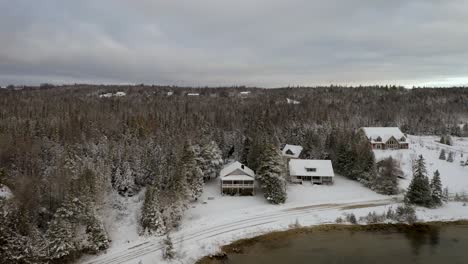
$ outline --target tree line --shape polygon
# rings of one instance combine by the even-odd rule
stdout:
[[[394,192],[394,166],[392,162],[377,164],[368,144],[355,132],[361,126],[400,126],[404,132],[413,134],[468,135],[468,125],[460,126],[468,120],[468,94],[464,88],[439,89],[406,89],[399,87],[331,87],[266,89],[248,88],[251,93],[247,96],[238,96],[246,87],[197,88],[161,86],[109,86],[81,85],[59,86],[45,85],[41,87],[25,87],[21,90],[0,89],[0,184],[8,186],[14,194],[13,199],[1,200],[0,225],[0,256],[11,263],[61,263],[75,258],[84,253],[91,253],[106,249],[110,241],[104,226],[102,213],[112,195],[133,196],[145,191],[141,218],[142,234],[165,234],[171,229],[177,227],[188,203],[198,198],[202,190],[203,182],[216,176],[223,163],[233,160],[239,160],[257,172],[267,199],[273,203],[283,203],[287,197],[284,188],[284,166],[278,158],[277,148],[282,143],[297,144],[304,147],[303,158],[331,159],[337,172],[362,183],[380,192],[390,194]],[[99,98],[101,93],[124,91],[126,96],[121,97]],[[199,97],[186,97],[187,92],[199,92]],[[286,98],[297,100],[301,104],[288,104]],[[175,92],[170,96],[166,95],[169,90]]]

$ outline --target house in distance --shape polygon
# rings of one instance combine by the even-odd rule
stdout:
[[[290,158],[295,158],[295,159],[299,158],[300,155],[303,149],[303,147],[298,145],[294,145],[286,144],[280,148],[283,157]]]
[[[289,173],[291,182],[297,183],[301,183],[301,184],[305,181],[310,182],[313,184],[333,184],[334,180],[334,173],[331,160],[317,160],[295,159],[291,159],[288,164],[289,169]]]
[[[372,149],[409,149],[409,144],[405,135],[401,131],[398,127],[364,127],[359,129],[359,133],[361,133],[368,139]]]
[[[222,194],[239,195],[255,195],[255,172],[240,162],[236,161],[225,166],[220,172],[221,192]]]

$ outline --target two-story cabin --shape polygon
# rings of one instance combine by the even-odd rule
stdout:
[[[398,127],[364,127],[360,128],[359,132],[368,139],[372,149],[409,149],[409,144],[405,135],[401,131]]]
[[[220,172],[221,192],[222,194],[241,195],[255,195],[255,172],[243,164],[237,161],[232,163],[225,166]]]

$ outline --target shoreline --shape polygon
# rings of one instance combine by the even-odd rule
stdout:
[[[220,252],[211,255],[205,256],[197,260],[194,264],[204,264],[217,263],[216,261],[224,260],[228,258],[229,254],[243,254],[246,248],[255,244],[258,243],[283,239],[298,235],[311,234],[315,232],[342,231],[354,231],[369,232],[378,231],[417,232],[425,232],[438,228],[448,226],[468,226],[468,219],[461,219],[463,220],[419,222],[413,224],[397,223],[360,224],[325,224],[294,228],[286,230],[273,231],[262,235],[237,240],[229,244],[221,246]]]

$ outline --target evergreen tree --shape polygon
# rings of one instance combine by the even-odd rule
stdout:
[[[439,159],[444,160],[446,159],[446,156],[445,149],[441,149],[440,156],[439,154]]]
[[[162,208],[160,208],[160,201],[159,196],[160,194],[158,186],[149,186],[146,191],[145,195],[145,199],[143,204],[142,213],[141,225],[144,233],[151,234],[161,235],[165,233],[165,227],[162,213]]]
[[[447,162],[453,162],[454,161],[453,156],[453,152],[450,151],[448,155]]]
[[[353,167],[354,159],[350,149],[349,148],[346,144],[340,144],[337,151],[337,156],[336,161],[334,165],[339,173],[352,179],[355,179],[353,173]]]
[[[194,200],[198,199],[201,195],[203,191],[203,174],[196,159],[196,154],[194,148],[190,144],[190,142],[186,142],[180,162],[180,168],[181,168],[180,172],[185,179],[186,179],[188,191],[187,193],[190,200]]]
[[[222,153],[216,142],[210,140],[210,142],[202,146],[201,150],[200,155],[201,162],[200,163],[202,172],[205,179],[209,179],[217,177],[218,174],[223,164]]]
[[[432,201],[433,206],[440,206],[442,203],[444,198],[443,196],[442,185],[440,177],[440,174],[438,170],[436,170],[430,184]]]
[[[129,162],[125,161],[122,165],[122,168],[118,167],[117,168],[115,172],[114,179],[114,187],[118,192],[120,195],[125,196],[133,196],[135,193],[135,184],[132,169]]]
[[[103,224],[99,219],[94,216],[90,216],[87,222],[86,232],[88,235],[87,250],[92,253],[96,253],[102,250],[109,248],[110,244],[110,240],[109,239],[106,231]]]
[[[410,204],[413,204],[427,207],[431,206],[432,201],[430,185],[426,170],[425,161],[421,154],[413,166],[413,178],[410,184],[407,192],[405,197],[405,201]]]
[[[403,176],[403,173],[398,164],[392,157],[387,158],[381,161],[377,164],[377,177],[375,177],[373,184],[373,188],[379,193],[387,195],[392,195],[397,194],[398,190],[398,178]]]
[[[175,252],[172,240],[168,232],[166,236],[166,237],[163,241],[163,247],[162,254],[164,259],[173,259],[175,256]]]
[[[47,234],[47,238],[48,246],[47,244],[48,252],[48,259],[53,260],[57,260],[72,257],[77,251],[77,245],[74,240],[74,236],[75,236],[72,223],[67,219],[65,219],[59,216],[57,216],[52,222],[48,230]]]
[[[265,197],[270,203],[277,204],[284,203],[287,197],[286,186],[286,180],[284,174],[284,164],[281,155],[278,151],[275,146],[271,144],[267,144],[265,147],[261,157],[261,160],[257,175],[262,187],[263,192]]]

